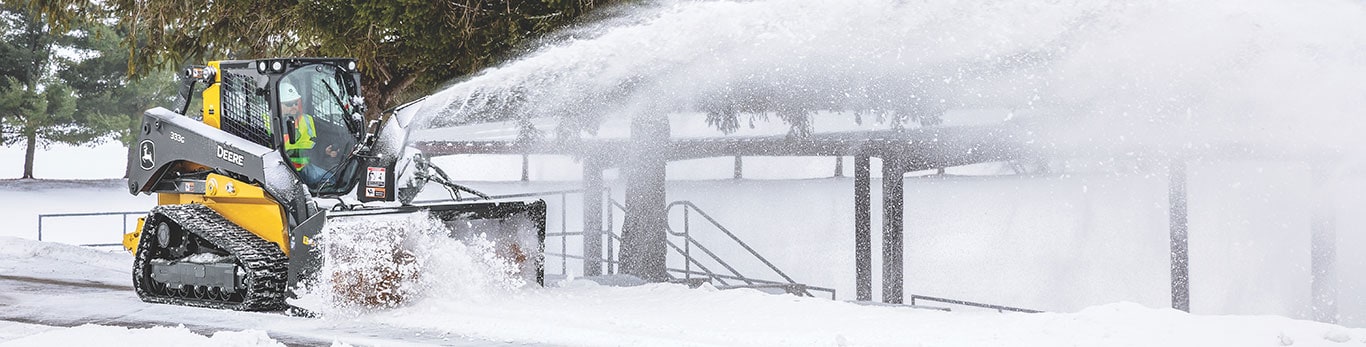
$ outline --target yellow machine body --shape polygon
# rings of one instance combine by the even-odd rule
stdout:
[[[221,74],[215,74],[213,83],[206,88],[202,93],[202,121],[206,124],[216,128],[221,128],[221,94],[220,90]],[[211,61],[207,65],[215,70],[219,69],[220,65],[219,61]]]
[[[269,242],[276,244],[287,256],[289,252],[289,240],[285,222],[284,210],[280,204],[268,196],[263,189],[257,186],[218,174],[209,174],[205,182],[205,194],[171,193],[158,193],[158,205],[191,204],[189,203],[203,204],[221,215],[226,219]],[[139,218],[136,231],[126,234],[123,241],[124,248],[135,253],[145,219]]]

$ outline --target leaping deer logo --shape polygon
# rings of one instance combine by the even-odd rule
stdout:
[[[154,164],[153,157],[153,143],[149,141],[145,141],[140,145],[141,153],[140,160],[141,168],[145,170],[150,170]]]

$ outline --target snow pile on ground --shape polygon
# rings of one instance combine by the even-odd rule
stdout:
[[[44,347],[53,346],[94,346],[117,347],[144,347],[150,345],[165,346],[273,347],[285,345],[270,338],[266,332],[253,330],[243,331],[219,331],[206,336],[195,333],[182,326],[176,327],[155,327],[143,329],[96,325],[91,324],[65,329],[55,329],[7,341],[0,344],[7,347],[36,346]]]
[[[607,345],[660,346],[689,345],[802,346],[885,346],[889,345],[1026,346],[1088,345],[1093,346],[1212,346],[1345,345],[1366,345],[1366,330],[1271,316],[1201,316],[1169,309],[1153,309],[1130,303],[1104,304],[1075,313],[1007,314],[992,312],[948,312],[893,306],[870,306],[820,299],[768,294],[750,290],[719,290],[706,286],[696,289],[674,284],[651,284],[629,287],[604,287],[587,280],[574,280],[555,288],[522,291],[508,295],[479,298],[431,298],[408,307],[351,318],[391,325],[423,328],[498,341],[590,346]]]
[[[0,271],[0,275],[22,274],[26,276],[40,276],[44,278],[85,280],[116,284],[131,284],[131,275],[132,257],[128,252],[121,250],[112,251],[98,250],[77,246],[58,243],[42,242],[26,239],[4,236],[0,236]]]

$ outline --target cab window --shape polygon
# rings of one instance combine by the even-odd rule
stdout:
[[[349,187],[350,156],[357,142],[347,125],[348,103],[352,96],[341,80],[348,75],[337,72],[335,67],[325,64],[315,64],[299,68],[283,76],[278,83],[277,97],[280,107],[281,119],[295,130],[285,135],[286,154],[302,180],[312,190],[324,193],[344,193]]]

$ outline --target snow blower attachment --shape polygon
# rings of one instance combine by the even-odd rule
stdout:
[[[315,246],[329,237],[327,232],[344,225],[365,225],[351,230],[374,235],[357,241],[393,239],[395,216],[419,215],[440,225],[439,236],[461,240],[491,240],[495,253],[528,283],[542,284],[545,205],[542,201],[503,201],[412,203],[426,182],[437,182],[449,189],[472,190],[449,181],[416,150],[405,146],[408,120],[391,116],[367,123],[355,60],[316,57],[212,62],[185,70],[177,111],[155,108],[144,112],[137,145],[130,147],[128,173],[130,194],[157,193],[158,206],[138,221],[137,229],[124,237],[124,247],[135,255],[133,283],[143,301],[243,310],[278,310],[286,307],[285,299],[302,284],[314,283],[338,287],[347,301],[370,306],[391,306],[404,300],[394,285],[419,274],[411,272],[417,260],[402,242],[377,252],[332,253],[326,257]],[[377,258],[387,260],[354,267],[356,275],[335,272],[321,279],[318,272],[325,264]],[[187,113],[197,83],[202,83],[202,109]]]

